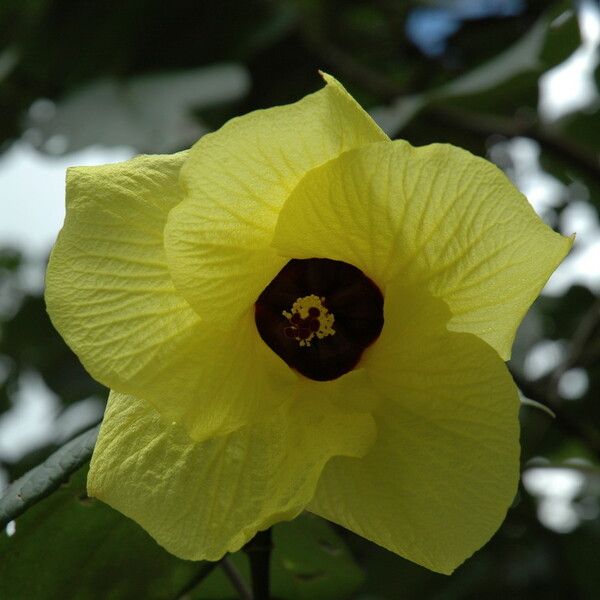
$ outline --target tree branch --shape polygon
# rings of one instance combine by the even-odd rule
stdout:
[[[574,167],[582,169],[589,176],[596,179],[600,177],[600,158],[592,152],[553,131],[535,124],[529,121],[490,115],[483,115],[451,107],[437,105],[424,108],[422,112],[436,120],[441,124],[453,126],[476,134],[488,136],[498,134],[508,137],[515,137],[519,136],[528,137],[536,141],[542,146],[559,156]]]
[[[42,463],[25,474],[10,485],[0,500],[0,529],[57,489],[76,471],[86,463],[91,457],[99,429],[99,424],[89,429],[64,445],[51,455]]]

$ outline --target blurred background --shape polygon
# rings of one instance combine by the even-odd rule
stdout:
[[[275,528],[274,593],[281,598],[333,599],[600,598],[600,219],[600,10],[596,1],[498,0],[282,0],[198,2],[191,0],[0,0],[0,490],[101,418],[107,391],[89,377],[49,323],[42,296],[45,263],[64,216],[64,178],[66,166],[122,161],[138,153],[172,152],[190,146],[199,136],[250,110],[294,101],[322,86],[317,68],[336,75],[391,136],[404,138],[416,145],[449,141],[493,161],[507,173],[547,223],[564,234],[578,233],[574,249],[546,286],[519,331],[510,367],[522,391],[522,486],[506,521],[491,542],[449,577],[433,574],[341,529],[308,515]],[[222,570],[216,568],[200,586],[193,585],[202,566],[166,555],[137,525],[84,495],[85,466],[68,484],[0,531],[0,599],[115,599],[236,598],[236,592]],[[232,558],[241,573],[248,573],[244,554]]]

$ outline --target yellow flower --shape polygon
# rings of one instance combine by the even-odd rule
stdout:
[[[518,478],[518,395],[505,366],[517,326],[534,298],[571,246],[571,240],[554,233],[537,218],[526,200],[494,165],[453,146],[437,144],[415,149],[404,141],[390,141],[338,82],[325,74],[326,87],[294,104],[250,113],[203,137],[191,150],[170,156],[141,156],[120,164],[68,170],[67,217],[48,265],[46,301],[53,322],[93,376],[112,390],[88,480],[89,492],[137,521],[164,547],[182,558],[214,560],[241,547],[255,532],[308,509],[435,571],[448,573],[490,538],[502,521],[514,495]]]

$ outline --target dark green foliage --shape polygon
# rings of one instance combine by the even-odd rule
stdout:
[[[164,551],[135,523],[101,502],[87,497],[85,490],[86,465],[59,489],[16,520],[16,532],[11,536],[0,532],[0,597],[12,600],[55,600],[59,598],[83,600],[125,600],[142,598],[150,600],[175,599],[207,564],[180,560]],[[284,599],[327,599],[348,598],[361,584],[365,577],[340,538],[324,521],[310,515],[305,515],[292,522],[278,524],[274,528],[274,551],[272,557],[272,588],[277,597]],[[233,597],[233,588],[221,569],[216,569],[189,597],[196,599],[224,599]],[[230,558],[243,576],[249,575],[246,556],[241,551]]]
[[[59,598],[96,599],[108,599],[143,598],[160,600],[168,598],[190,578],[198,568],[197,564],[176,559],[153,542],[145,532],[134,523],[100,502],[87,498],[85,491],[86,468],[82,468],[70,482],[17,520],[16,531],[12,537],[0,533],[0,597],[15,600],[54,600]]]

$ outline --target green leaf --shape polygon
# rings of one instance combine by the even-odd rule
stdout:
[[[448,106],[485,114],[511,116],[524,107],[529,107],[533,113],[537,108],[538,78],[545,71],[566,59],[578,46],[581,40],[574,11],[569,9],[570,3],[563,1],[541,16],[527,33],[510,47],[489,60],[447,83],[421,93],[399,98],[389,106],[376,108],[372,111],[373,117],[392,138],[422,110],[430,106]]]
[[[326,521],[309,513],[304,513],[293,521],[277,523],[273,528],[273,540],[274,546],[271,562],[271,584],[273,597],[283,600],[339,600],[352,597],[364,581],[364,574],[360,566],[356,563],[343,541]],[[234,592],[224,573],[219,569],[212,573],[193,596],[193,600],[223,599],[232,597]],[[231,556],[232,561],[246,580],[250,582],[250,575],[247,556],[241,551]]]
[[[0,529],[12,520],[23,513],[29,508],[54,491],[63,483],[68,480],[69,476],[87,462],[91,456],[98,433],[99,425],[88,430],[66,444],[48,458],[44,462],[27,473],[10,485],[6,492],[0,499]]]
[[[362,584],[364,577],[362,570],[354,560],[342,540],[326,521],[311,514],[305,513],[293,521],[281,523],[275,526],[273,534],[275,549],[273,556],[273,573],[272,578],[274,593],[284,598],[313,599],[346,598]]]
[[[470,95],[483,92],[491,89],[523,72],[536,71],[540,66],[539,56],[543,48],[547,30],[547,18],[542,18],[515,44],[486,63],[441,87],[433,93],[431,97],[450,97]]]
[[[429,96],[432,102],[443,101],[460,108],[488,114],[513,116],[527,106],[534,113],[538,103],[538,80],[540,75],[557,65],[570,56],[578,47],[581,42],[576,15],[568,1],[563,1],[558,3],[539,18],[530,30],[518,41],[506,50],[482,65],[436,90],[430,92]]]
[[[175,599],[200,575],[206,574],[208,564],[180,560],[164,551],[135,523],[101,502],[90,498],[85,494],[86,465],[73,475],[70,481],[16,520],[15,534],[0,533],[0,597],[15,600],[53,600],[57,598],[76,598],[80,600],[155,600]],[[273,595],[283,600],[308,599],[334,600],[348,598],[363,584],[364,575],[343,542],[327,522],[313,515],[305,514],[294,521],[277,524],[274,528],[274,547],[271,570]],[[197,600],[235,597],[235,592],[221,569],[217,569],[185,596]],[[233,562],[248,582],[250,577],[246,554],[241,551],[232,556]]]
[[[12,600],[55,600],[61,598],[73,598],[79,600],[175,600],[197,574],[206,568],[206,564],[181,560],[169,554],[154,542],[146,532],[133,522],[99,501],[86,497],[85,482],[88,469],[87,464],[74,475],[70,481],[16,520],[16,530],[12,536],[0,532],[0,597]]]

